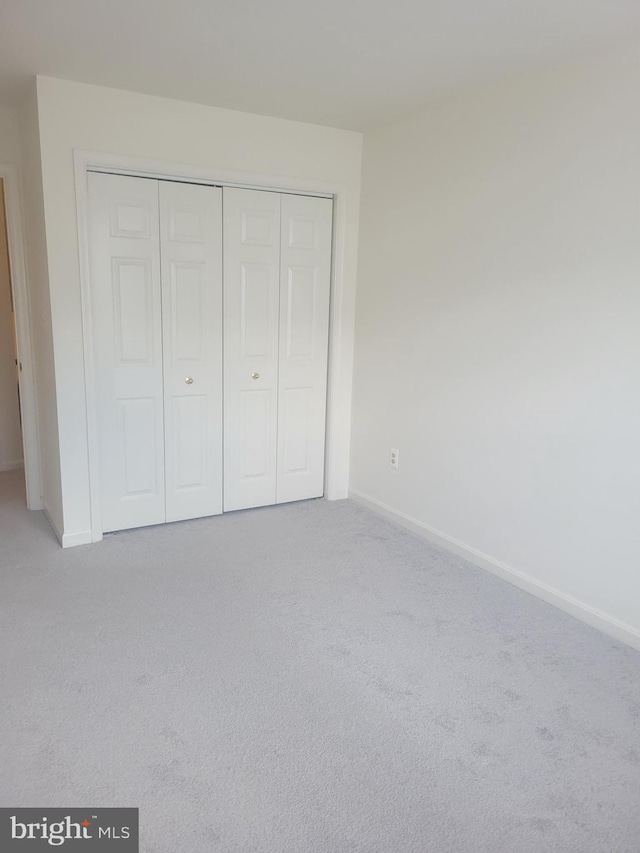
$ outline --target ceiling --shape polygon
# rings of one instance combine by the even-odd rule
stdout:
[[[0,103],[18,103],[34,73],[275,116],[358,130],[399,117],[452,90],[529,70],[614,45],[618,41],[640,36],[640,0],[315,0],[109,0],[0,0]]]

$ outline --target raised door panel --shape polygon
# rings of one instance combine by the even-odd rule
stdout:
[[[162,270],[166,489],[166,516],[168,522],[222,513],[222,194],[219,188],[170,182],[160,182],[160,223]]]
[[[119,443],[123,450],[124,474],[124,483],[123,496],[127,498],[144,495],[155,495],[158,491],[157,470],[156,461],[158,450],[155,440],[155,431],[154,426],[157,419],[157,408],[156,401],[153,397],[121,399],[117,400],[118,412]]]
[[[280,223],[280,196],[274,193],[224,188],[224,203],[224,511],[271,504],[276,502],[277,423]]]
[[[91,305],[94,340],[97,411],[99,428],[99,454],[102,530],[110,531],[165,522],[164,449],[160,266],[158,231],[158,184],[155,180],[91,173],[88,177],[89,193],[89,231],[91,286]]]
[[[331,254],[332,200],[291,195],[282,195],[279,368],[278,402],[279,414],[277,480],[277,503],[322,496],[324,487],[324,465]]]
[[[150,259],[117,258],[112,258],[112,275],[116,363],[120,365],[149,364],[154,363],[154,327],[152,265]]]

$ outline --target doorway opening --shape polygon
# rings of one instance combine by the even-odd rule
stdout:
[[[0,473],[24,468],[22,432],[22,422],[19,387],[19,365],[17,349],[15,310],[11,280],[11,268],[7,230],[4,179],[0,177]]]
[[[20,501],[32,510],[42,509],[40,462],[40,452],[37,431],[36,397],[34,382],[29,304],[24,249],[19,173],[15,165],[0,165],[0,477],[12,482],[20,492]]]

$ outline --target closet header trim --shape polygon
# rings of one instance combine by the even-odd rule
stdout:
[[[228,181],[211,181],[201,178],[180,177],[157,173],[142,173],[136,170],[120,169],[109,167],[102,168],[94,166],[87,169],[88,173],[92,172],[125,176],[184,184],[193,184],[218,187],[231,187],[240,189],[259,190],[257,191],[312,197],[333,199],[333,194],[295,190],[284,187],[283,188],[267,187],[259,185],[236,183]]]

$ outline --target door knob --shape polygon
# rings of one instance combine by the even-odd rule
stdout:
[[[253,373],[252,374],[252,379],[257,380],[255,379],[259,379],[260,375],[259,373],[255,372]]]
[[[188,377],[185,379],[185,383],[191,385],[189,384],[193,384],[193,380],[194,381],[192,377]]]

